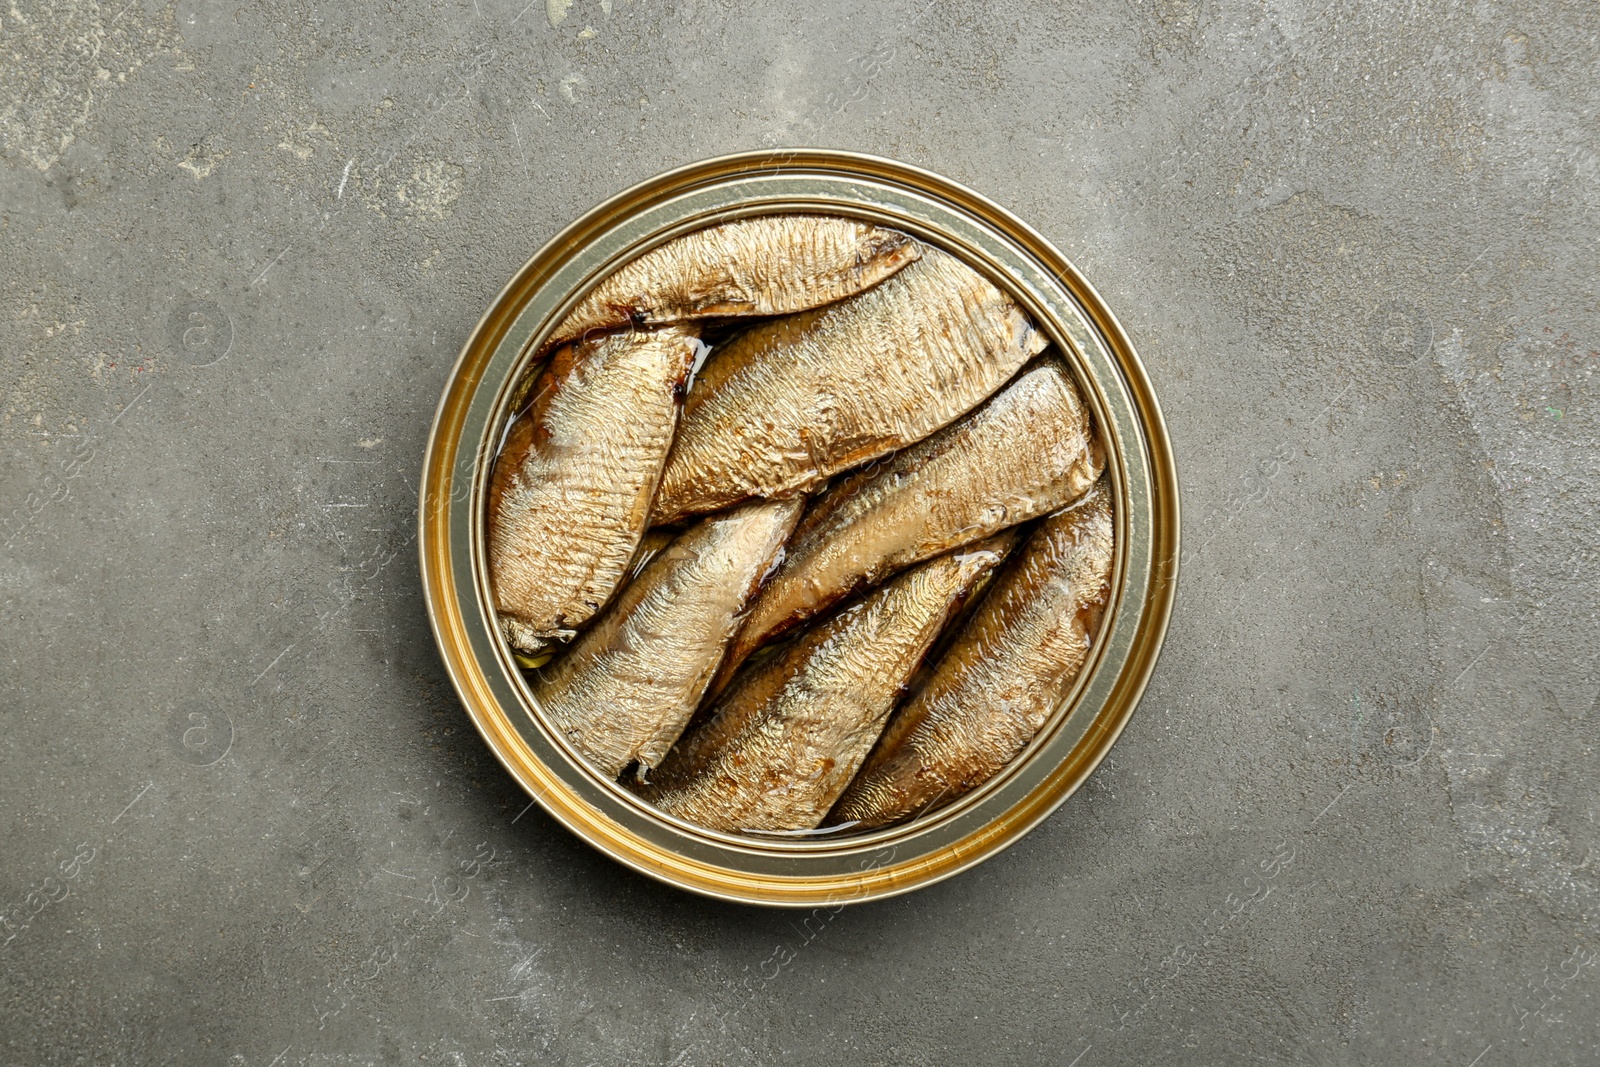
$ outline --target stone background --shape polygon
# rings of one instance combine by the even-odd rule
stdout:
[[[1012,1064],[1593,1064],[1600,1056],[1596,747],[1600,533],[1597,528],[1600,7],[1578,0],[1501,4],[1439,0],[1114,0],[1110,3],[464,0],[424,3],[17,0],[0,15],[0,908],[0,1062],[20,1064]],[[597,201],[667,167],[728,151],[802,143],[866,150],[936,169],[1013,208],[1071,255],[1127,324],[1162,396],[1181,463],[1186,518],[1180,596],[1164,656],[1138,715],[1092,783],[1022,844],[970,874],[907,898],[849,909],[808,933],[796,915],[703,902],[626,873],[530,810],[467,722],[436,658],[419,595],[413,529],[420,453],[447,370],[482,309],[533,249]]]

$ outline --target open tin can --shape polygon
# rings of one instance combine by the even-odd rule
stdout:
[[[509,772],[555,819],[601,852],[656,879],[709,897],[758,904],[829,908],[906,893],[963,871],[1013,843],[1070,796],[1104,758],[1131,715],[1153,668],[1170,617],[1179,553],[1179,501],[1170,441],[1147,376],[1126,334],[1093,288],[1056,248],[1005,210],[952,181],[904,164],[859,154],[817,150],[784,150],[734,155],[692,164],[644,182],[591,210],[536,253],[492,303],[466,343],[446,386],[427,445],[420,495],[419,542],[426,605],[447,671],[476,726]],[[494,622],[483,522],[491,467],[515,408],[517,389],[545,340],[579,300],[618,266],[682,234],[734,219],[785,213],[830,214],[890,227],[960,257],[1005,290],[1027,311],[1069,364],[1107,451],[1106,478],[1114,497],[1115,549],[1110,595],[1091,653],[1073,686],[1026,750],[992,779],[959,800],[903,825],[852,835],[768,838],[717,832],[667,815],[593,769],[546,720]]]

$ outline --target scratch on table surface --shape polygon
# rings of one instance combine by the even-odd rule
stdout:
[[[286,246],[262,271],[246,288],[252,288],[258,283],[265,279],[267,274],[284,256],[293,246]]]
[[[147,383],[143,389],[110,420],[109,426],[114,426],[145,394],[154,384],[154,380]]]
[[[130,811],[133,806],[138,802],[153,785],[153,781],[146,784],[127,806],[115,817],[110,822],[114,824]]]
[[[1478,654],[1456,677],[1452,682],[1450,687],[1453,688],[1486,654],[1492,646],[1494,642],[1490,641]]]
[[[293,649],[298,642],[294,642],[281,651],[252,681],[249,685],[253,686],[258,682],[290,651]]]
[[[1333,808],[1349,789],[1357,783],[1353,782],[1349,782],[1311,822],[1307,828],[1314,825]]]

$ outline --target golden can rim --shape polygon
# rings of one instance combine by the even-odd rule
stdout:
[[[1126,333],[1094,288],[1058,249],[1008,211],[950,179],[897,161],[836,150],[801,149],[750,152],[704,160],[658,175],[600,204],[548,241],[509,281],[468,337],[444,389],[428,439],[419,496],[419,556],[425,603],[445,667],[474,725],[507,771],[556,821],[617,862],[668,884],[715,899],[776,906],[834,907],[907,893],[964,871],[1020,839],[1081,786],[1119,737],[1148,683],[1170,619],[1178,569],[1180,521],[1177,477],[1167,428],[1147,375]],[[1102,433],[1115,502],[1117,547],[1112,592],[1092,655],[1077,683],[1023,755],[973,794],[910,824],[853,836],[759,839],[710,831],[666,815],[591,770],[544,720],[493,624],[480,522],[487,472],[510,414],[512,392],[543,339],[585,292],[621,262],[679,234],[733,218],[784,212],[837,213],[901,229],[961,256],[1009,290],[1031,313],[1071,365]]]

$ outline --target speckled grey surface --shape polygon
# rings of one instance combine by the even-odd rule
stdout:
[[[1025,1063],[1593,1064],[1600,1056],[1596,754],[1600,587],[1597,479],[1600,8],[1590,3],[1141,0],[1112,4],[780,3],[477,0],[386,4],[19,0],[0,15],[0,801],[0,1061],[8,1064]],[[449,364],[489,298],[541,242],[600,199],[667,167],[726,151],[796,143],[864,150],[935,168],[1010,207],[1067,250],[1123,317],[1152,373],[1179,453],[1186,512],[1180,597],[1164,656],[1138,715],[1091,785],[1012,851],[951,883],[820,920],[699,901],[627,873],[568,836],[517,793],[468,724],[434,654],[418,591],[412,516],[422,445]]]

